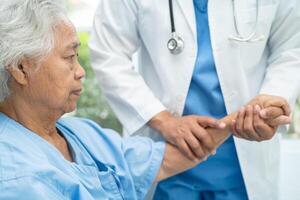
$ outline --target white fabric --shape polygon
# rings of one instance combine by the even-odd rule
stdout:
[[[177,115],[181,115],[182,113],[193,71],[197,50],[195,17],[192,0],[174,0],[174,10],[177,32],[185,40],[185,50],[180,54],[175,56],[170,53],[165,45],[170,38],[170,25],[168,7],[168,1],[154,0],[101,0],[100,5],[96,13],[90,44],[93,67],[111,106],[128,132],[132,134],[138,134],[147,135],[153,138],[159,138],[158,134],[146,126],[147,121],[160,111],[166,109]],[[278,95],[286,98],[292,106],[300,90],[300,0],[260,0],[259,6],[258,33],[266,36],[265,40],[253,43],[242,43],[229,41],[228,37],[235,34],[232,7],[232,1],[210,0],[208,5],[209,21],[214,58],[228,114],[235,111],[259,93]],[[243,175],[250,200],[278,199],[278,180],[280,151],[278,137],[274,137],[271,141],[257,143],[234,138]],[[238,25],[241,33],[247,35],[252,31],[255,24],[255,0],[246,0],[242,1],[236,1]],[[139,68],[137,73],[133,68],[132,54],[137,51],[139,52]]]
[[[300,166],[300,140],[298,139],[285,139],[281,141],[282,148],[281,153],[281,158],[280,179],[280,200],[298,200],[300,195],[300,189],[299,191],[300,182],[299,184],[300,176],[300,170],[299,172]]]

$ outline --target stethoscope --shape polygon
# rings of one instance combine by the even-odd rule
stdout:
[[[251,43],[261,41],[265,39],[264,35],[255,36],[257,35],[258,23],[259,9],[259,5],[258,0],[256,0],[256,16],[255,25],[253,31],[247,36],[243,36],[240,32],[239,28],[238,27],[238,23],[236,9],[235,0],[232,0],[232,6],[234,18],[234,24],[236,35],[237,36],[230,36],[228,39],[232,41],[241,42],[246,42]],[[176,29],[174,19],[173,8],[173,4],[172,0],[169,0],[169,7],[171,26],[171,39],[168,40],[167,46],[170,52],[175,55],[179,54],[183,51],[184,47],[184,40],[176,33]]]

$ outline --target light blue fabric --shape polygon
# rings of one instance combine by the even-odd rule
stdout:
[[[218,191],[231,190],[234,188],[240,188],[244,192],[245,188],[242,176],[233,138],[231,136],[224,144],[219,147],[216,155],[211,157],[206,161],[194,168],[178,175],[170,178],[160,183],[156,191],[155,198],[156,200],[161,199],[173,199],[170,197],[178,197],[175,199],[186,199],[188,193],[192,196],[201,196],[201,192],[208,191]],[[194,0],[195,11],[197,26],[197,39],[198,47],[197,58],[191,82],[184,109],[183,115],[189,115],[210,116],[216,118],[221,118],[227,115],[224,101],[213,57],[207,11],[207,0]],[[239,197],[240,200],[245,199],[248,197],[242,192],[240,193],[245,195]],[[191,197],[191,200],[196,199]]]
[[[75,162],[72,163],[64,159],[61,153],[52,145],[37,135],[0,112],[0,199],[61,200],[90,200],[99,199],[103,200],[110,199],[116,200],[121,199],[126,199],[130,200],[143,199],[155,178],[160,167],[164,152],[165,142],[159,142],[155,143],[148,138],[139,137],[135,137],[123,139],[116,133],[112,130],[102,129],[96,124],[90,120],[74,118],[67,118],[59,120],[57,127],[68,142]]]

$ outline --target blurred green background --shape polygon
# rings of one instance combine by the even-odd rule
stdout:
[[[299,97],[295,106],[294,112],[293,115],[293,122],[290,127],[289,133],[292,135],[293,135],[297,138],[300,138],[300,97]]]
[[[86,76],[84,80],[83,79],[83,84],[84,88],[80,99],[79,100],[77,105],[77,109],[75,115],[79,117],[85,117],[93,120],[100,124],[103,127],[107,128],[111,128],[121,133],[122,131],[122,127],[120,123],[109,106],[104,96],[102,95],[101,90],[93,72],[89,58],[88,41],[89,36],[87,32],[79,32],[78,35],[81,42],[81,46],[79,50],[79,62],[84,68],[86,72]]]

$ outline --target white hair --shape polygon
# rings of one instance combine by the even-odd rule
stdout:
[[[22,58],[34,59],[40,61],[50,53],[54,47],[54,32],[57,25],[62,22],[69,22],[61,0],[1,0],[0,7],[0,102],[4,100],[10,93],[8,83],[10,76],[7,70],[10,67],[18,67]]]

